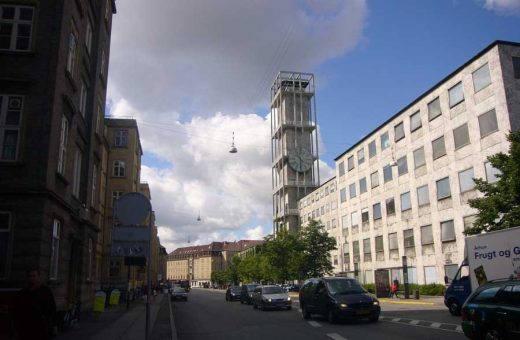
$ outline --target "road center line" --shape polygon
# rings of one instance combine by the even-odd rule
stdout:
[[[336,333],[327,333],[329,334],[325,334],[329,337],[335,340],[348,340],[348,339],[343,337],[340,335]]]
[[[309,325],[311,325],[313,327],[322,327],[322,325],[315,321],[308,321]]]
[[[435,328],[439,328],[441,325],[441,323],[433,322],[430,326],[430,327]]]

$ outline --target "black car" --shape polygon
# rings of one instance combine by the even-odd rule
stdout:
[[[520,339],[520,279],[505,279],[503,280],[494,280],[487,284],[480,287],[467,299],[462,308],[462,328],[465,335],[471,339]]]
[[[245,284],[241,286],[240,301],[243,305],[243,303],[252,304],[253,293],[254,289],[260,285],[258,284]]]
[[[299,292],[300,288],[301,287],[297,284],[291,284],[286,286],[286,290],[289,292]]]
[[[241,287],[239,286],[231,286],[227,288],[225,296],[226,301],[229,301],[240,300]]]
[[[314,278],[306,280],[300,289],[299,296],[300,306],[304,319],[310,318],[312,314],[320,314],[326,316],[330,323],[334,323],[341,319],[350,319],[367,318],[373,322],[378,321],[381,310],[378,299],[363,288],[357,280],[343,277],[324,277],[322,278]]]

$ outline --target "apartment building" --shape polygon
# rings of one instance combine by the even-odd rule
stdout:
[[[333,259],[337,256],[342,267],[335,266],[337,273],[344,272],[368,283],[373,282],[375,270],[386,270],[390,279],[403,280],[403,257],[406,257],[409,283],[444,283],[444,276],[453,277],[464,256],[464,230],[472,225],[476,212],[467,202],[481,194],[474,187],[473,178],[483,178],[491,182],[496,181],[497,172],[487,160],[488,156],[501,152],[507,152],[509,147],[506,137],[509,131],[518,131],[520,123],[520,43],[497,41],[490,45],[363,138],[335,159],[337,188],[338,208],[333,216],[322,214],[324,189],[328,182],[309,195],[300,200],[301,223],[306,224],[310,218],[320,219],[324,224],[335,217],[339,222],[338,232],[330,234],[339,238],[338,249],[330,254]]]

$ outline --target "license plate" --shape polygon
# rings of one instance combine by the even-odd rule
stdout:
[[[356,313],[358,315],[366,315],[370,313],[370,311],[368,310],[362,309],[364,310],[357,310]]]

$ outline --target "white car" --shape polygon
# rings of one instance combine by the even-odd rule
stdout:
[[[288,310],[292,308],[292,302],[286,291],[281,287],[277,285],[265,285],[256,287],[253,293],[253,308],[265,309],[270,308],[288,309]]]

